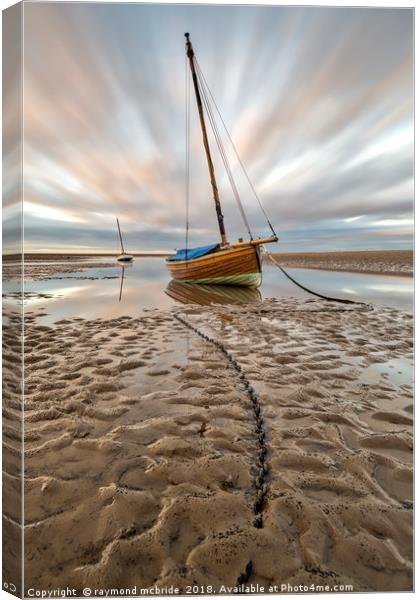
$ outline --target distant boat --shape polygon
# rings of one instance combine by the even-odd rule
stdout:
[[[133,256],[129,254],[126,253],[124,248],[121,231],[119,222],[118,218],[116,218],[119,235],[120,242],[121,248],[121,253],[117,258],[118,261],[123,262],[129,262],[133,261]]]
[[[212,111],[210,98],[213,99],[195,57],[194,51],[187,32],[186,35],[186,51],[190,66],[204,144],[217,219],[222,242],[196,248],[186,248],[178,250],[176,255],[166,259],[166,264],[170,274],[174,279],[190,283],[258,287],[262,284],[262,263],[260,253],[261,244],[277,242],[278,238],[267,217],[267,220],[273,235],[264,239],[253,239],[232,175]],[[240,208],[241,213],[250,235],[250,240],[245,242],[240,238],[236,243],[229,243],[227,238],[213,163],[210,150],[204,115],[204,108],[215,136],[234,194]],[[241,165],[255,195],[257,195],[246,173],[242,163],[237,155]],[[265,215],[258,197],[256,196]],[[187,110],[190,105],[187,101]]]

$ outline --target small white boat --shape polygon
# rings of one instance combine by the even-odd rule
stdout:
[[[133,261],[133,256],[129,254],[126,253],[123,244],[122,236],[118,218],[116,218],[117,222],[118,229],[120,242],[121,246],[121,254],[117,257],[117,261],[122,262],[129,262]]]

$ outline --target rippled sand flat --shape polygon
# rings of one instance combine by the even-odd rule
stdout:
[[[245,306],[177,307],[167,311],[149,310],[142,317],[105,320],[68,319],[46,327],[36,313],[29,314],[26,325],[25,482],[25,546],[27,587],[137,587],[197,584],[232,587],[251,560],[250,584],[352,584],[355,590],[412,590],[412,390],[411,386],[412,316],[396,310],[291,299]],[[254,526],[255,479],[258,473],[254,420],[249,398],[237,373],[229,366],[225,353],[174,318],[176,314],[223,346],[237,361],[258,393],[265,425],[268,472],[262,529]],[[13,352],[4,377],[13,366]],[[4,333],[11,337],[12,320]],[[14,446],[6,431],[5,443]],[[16,517],[11,506],[10,523]]]

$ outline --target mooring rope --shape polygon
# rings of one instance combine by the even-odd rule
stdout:
[[[257,473],[254,481],[255,495],[253,510],[255,517],[253,523],[254,527],[259,529],[264,527],[263,512],[266,505],[269,488],[269,475],[270,469],[268,461],[268,449],[265,423],[262,413],[261,401],[255,389],[249,380],[240,364],[222,342],[209,336],[182,317],[175,313],[174,318],[197,335],[223,353],[230,365],[236,372],[251,402],[252,406],[257,449],[256,469]],[[310,290],[292,278],[275,260],[269,253],[265,251],[270,260],[295,284],[309,293],[326,300],[348,304],[357,304],[366,305],[365,303],[345,299],[329,297]],[[249,560],[246,565],[244,571],[239,574],[236,581],[237,593],[242,593],[243,585],[247,583],[253,574],[254,568],[252,560]],[[335,573],[317,572],[320,576],[335,575]]]
[[[233,369],[237,372],[245,391],[250,399],[252,406],[254,418],[254,429],[256,437],[257,449],[257,458],[256,462],[257,472],[254,482],[256,494],[253,506],[253,510],[255,517],[253,523],[254,527],[259,528],[263,528],[263,512],[266,502],[268,491],[268,484],[269,466],[267,458],[268,450],[266,436],[265,422],[262,413],[260,398],[244,372],[240,364],[221,342],[207,335],[190,323],[184,318],[175,314],[174,318],[190,329],[207,342],[213,345],[224,354]],[[253,566],[248,563],[245,573],[238,578],[238,582],[243,583],[248,579]]]
[[[291,281],[296,285],[305,291],[324,300],[342,303],[345,304],[354,304],[367,306],[366,302],[357,301],[346,299],[327,296],[314,291],[306,287],[297,281],[288,273],[285,270],[274,258],[265,248],[265,254],[271,261],[274,265],[278,267],[283,274]]]

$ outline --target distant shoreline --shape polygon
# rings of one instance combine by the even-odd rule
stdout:
[[[55,252],[51,253],[44,253],[25,253],[24,256],[26,261],[39,260],[75,260],[73,259],[103,258],[116,259],[119,254],[115,253],[59,253]],[[140,252],[129,252],[134,257],[155,257],[162,258],[175,255],[176,251],[142,251]],[[13,254],[7,255],[7,254],[2,256],[4,261],[14,261],[19,260],[21,254]]]
[[[282,267],[326,270],[376,274],[406,276],[413,277],[413,265],[414,261],[413,250],[352,251],[326,252],[277,252],[271,254]],[[105,253],[47,253],[28,253],[24,254],[25,262],[42,261],[70,261],[103,258],[116,259],[117,254]],[[131,253],[135,257],[149,257],[164,258],[175,254],[175,251],[145,251]],[[3,255],[4,263],[17,261],[21,258],[19,254]],[[264,262],[268,261],[265,256]]]

